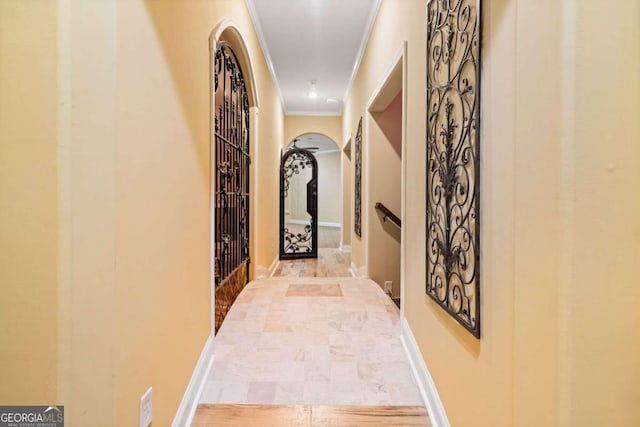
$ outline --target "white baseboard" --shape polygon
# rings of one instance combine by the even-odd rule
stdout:
[[[430,420],[434,427],[451,427],[435,385],[406,318],[401,318],[401,340],[414,374],[416,378],[421,395],[429,414]]]
[[[339,228],[341,227],[341,223],[330,222],[318,221],[318,226],[328,227]],[[299,225],[308,225],[311,223],[307,220],[303,220],[291,219],[287,221],[289,222],[288,223]]]
[[[366,265],[359,268],[356,267],[353,261],[352,261],[350,267],[351,265],[351,272],[354,277],[363,278],[368,278],[367,271],[367,267]]]
[[[329,222],[319,221],[318,224],[319,226],[326,227],[337,228],[341,228],[341,223]]]
[[[269,273],[268,277],[273,277],[274,274],[279,264],[279,256],[276,256],[271,265],[269,268]]]
[[[276,269],[279,262],[279,258],[277,255],[269,267],[260,266],[256,266],[255,273],[255,280],[260,280],[265,278],[272,277]]]
[[[207,340],[200,356],[198,360],[182,400],[179,406],[171,427],[186,427],[190,426],[193,420],[201,394],[213,363],[214,357],[214,338],[211,334]]]

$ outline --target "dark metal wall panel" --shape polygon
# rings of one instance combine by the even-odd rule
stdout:
[[[429,0],[427,7],[427,216],[427,268],[426,293],[476,337],[480,338],[480,235],[480,199],[480,61],[481,25],[480,0]]]
[[[292,148],[282,155],[280,174],[280,259],[317,258],[318,254],[318,170],[316,158],[311,151],[299,148]],[[311,170],[311,176],[309,181],[305,183],[306,187],[305,191],[306,211],[310,219],[310,224],[304,226],[302,231],[294,231],[285,221],[285,201],[290,197],[291,181],[299,177],[304,170]]]
[[[358,237],[362,237],[362,116],[359,121],[355,141],[355,174],[354,189],[355,193],[354,198],[354,229],[355,233]]]

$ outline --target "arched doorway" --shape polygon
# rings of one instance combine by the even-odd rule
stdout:
[[[325,253],[329,249],[341,249],[341,233],[343,221],[342,214],[343,207],[342,194],[342,153],[335,141],[323,134],[317,133],[305,133],[296,137],[286,145],[281,164],[281,180],[282,174],[293,173],[290,169],[296,163],[289,164],[283,160],[295,149],[308,151],[315,160],[317,177],[316,182],[316,198],[317,210],[314,224],[316,231],[314,242],[320,253]],[[280,231],[282,237],[287,235],[284,229],[288,229],[291,242],[295,244],[300,240],[304,241],[312,230],[305,228],[311,225],[310,218],[306,211],[307,199],[306,183],[310,178],[310,169],[302,169],[297,165],[299,174],[289,183],[291,192],[286,198],[283,186],[281,186]],[[282,256],[283,242],[287,243],[286,239],[281,239],[281,254]],[[296,257],[281,256],[280,259],[290,259]]]
[[[310,150],[297,147],[295,144],[283,154],[281,161],[280,176],[280,246],[279,255],[281,259],[318,258],[318,173],[317,160]]]
[[[249,239],[250,207],[249,203],[250,185],[250,129],[249,96],[242,69],[238,57],[229,43],[222,41],[217,44],[213,64],[213,112],[212,177],[214,190],[212,196],[213,219],[212,224],[214,261],[215,303],[215,331],[217,331],[234,301],[248,281],[250,260]]]

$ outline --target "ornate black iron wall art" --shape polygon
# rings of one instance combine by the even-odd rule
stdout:
[[[249,103],[246,85],[237,57],[229,45],[223,42],[217,48],[214,59],[214,128],[215,142],[212,148],[215,152],[215,161],[212,172],[215,177],[215,227],[215,277],[216,293],[215,303],[216,332],[220,326],[229,309],[248,280],[249,252],[249,182],[250,174]]]
[[[480,0],[429,0],[427,7],[427,247],[427,274],[426,293],[431,297],[476,337],[480,338],[479,249],[479,196],[480,180],[479,145],[480,125],[479,121],[480,91],[480,39],[481,31]]]
[[[361,195],[362,185],[362,116],[359,121],[355,141],[355,179],[354,183],[355,195],[354,200],[355,204],[354,211],[354,229],[355,233],[358,237],[362,237],[361,223],[362,211],[361,213],[362,205]]]
[[[318,171],[316,158],[311,151],[295,147],[284,153],[281,161],[280,178],[280,259],[317,258],[318,253],[317,228],[317,218],[318,204],[317,200],[318,184]],[[288,218],[287,212],[300,217],[295,219]],[[304,202],[304,209],[294,208],[299,206]],[[298,190],[293,192],[293,187]]]

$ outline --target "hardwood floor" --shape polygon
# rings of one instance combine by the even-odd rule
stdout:
[[[215,426],[217,427],[234,426],[310,426],[311,418],[311,413],[310,406],[306,405],[257,405],[209,404],[200,404],[197,409],[195,417],[191,427],[204,427]]]
[[[235,426],[272,426],[333,427],[352,426],[356,427],[377,426],[391,427],[396,426],[432,426],[425,408],[420,406],[338,406],[316,405],[244,405],[222,404],[200,404],[197,410],[192,427],[205,427],[214,426],[218,427]]]

